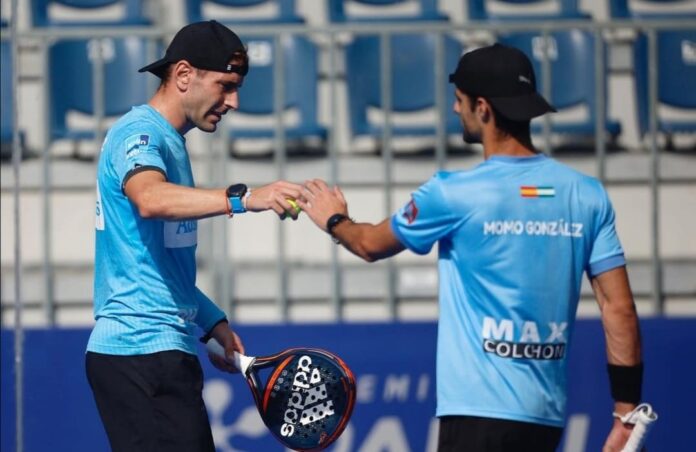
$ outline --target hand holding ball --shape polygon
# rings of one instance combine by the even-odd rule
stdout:
[[[288,214],[295,213],[295,214],[299,214],[302,210],[301,208],[294,199],[291,199],[289,198],[285,200],[291,205],[294,212],[292,212],[288,211]]]

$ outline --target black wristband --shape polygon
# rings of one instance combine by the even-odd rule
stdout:
[[[228,320],[224,317],[223,317],[212,326],[208,332],[198,340],[203,343],[206,344],[212,337],[212,332],[218,324],[222,323],[223,322],[228,323]]]
[[[609,364],[607,366],[610,383],[611,395],[614,401],[619,402],[624,402],[636,404],[640,403],[642,390],[643,368],[643,364],[642,363],[632,366],[625,366]]]
[[[336,213],[330,217],[327,221],[326,226],[327,233],[333,236],[333,229],[339,224],[344,221],[350,219],[345,215],[340,213]]]

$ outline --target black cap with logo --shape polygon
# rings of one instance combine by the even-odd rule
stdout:
[[[525,121],[549,112],[557,111],[536,91],[536,80],[532,64],[523,52],[515,48],[497,44],[468,52],[461,57],[455,72],[449,75],[449,81],[455,84],[460,91],[470,95],[482,97],[488,100],[495,110],[508,119],[515,121]]]
[[[199,69],[230,73],[234,72],[244,76],[248,71],[248,61],[245,57],[243,65],[230,64],[233,54],[240,53],[246,55],[246,50],[240,38],[231,30],[218,22],[212,20],[210,21],[198,22],[187,25],[177,32],[170,44],[163,58],[140,69],[139,72],[149,71],[161,78],[166,68],[169,64],[184,60],[188,61],[191,65]]]

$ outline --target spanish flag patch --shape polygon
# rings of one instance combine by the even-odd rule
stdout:
[[[548,197],[555,197],[555,191],[554,187],[544,186],[520,186],[520,195],[525,198]]]

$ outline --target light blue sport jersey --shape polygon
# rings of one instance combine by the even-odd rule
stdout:
[[[404,246],[419,254],[427,254],[435,242],[439,242],[439,297],[440,303],[437,360],[437,416],[467,415],[562,426],[565,414],[567,354],[584,271],[593,276],[625,264],[622,248],[615,231],[613,209],[604,188],[596,179],[581,174],[543,155],[528,157],[493,156],[470,171],[439,172],[412,195],[412,200],[391,218],[392,230]]]
[[[98,167],[96,202],[96,242],[94,304],[96,322],[86,350],[100,353],[122,355],[146,354],[167,350],[179,350],[193,354],[197,353],[196,324],[206,332],[225,317],[224,313],[196,287],[196,268],[197,224],[196,220],[174,221],[141,218],[135,205],[126,196],[123,187],[128,178],[140,171],[153,170],[161,172],[168,182],[193,187],[194,181],[184,138],[158,112],[147,104],[134,108],[115,123],[108,133],[103,145]]]

